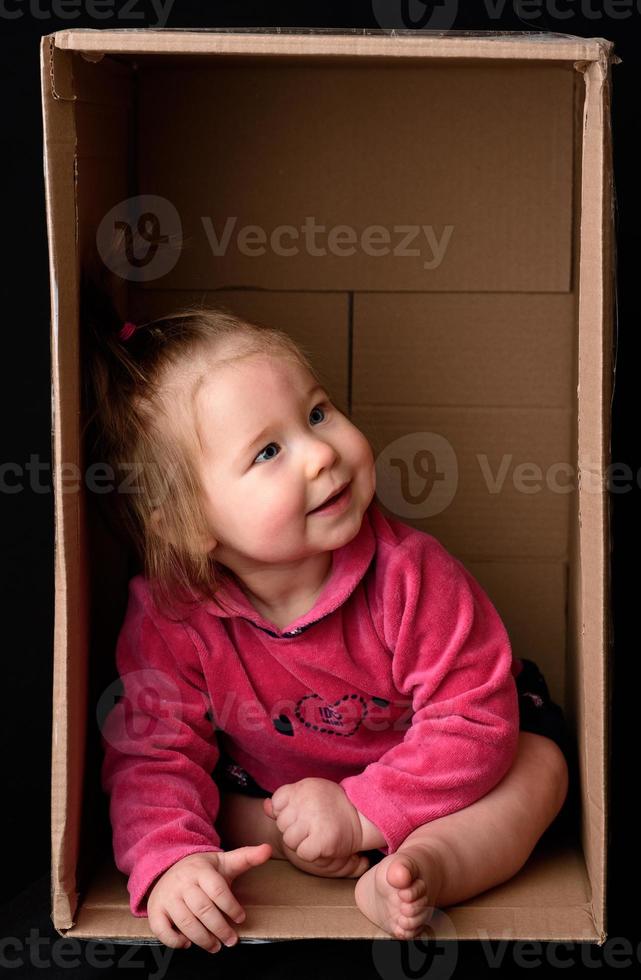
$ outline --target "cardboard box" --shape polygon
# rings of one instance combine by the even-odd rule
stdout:
[[[67,30],[42,37],[41,62],[52,311],[51,330],[56,542],[55,664],[52,799],[52,919],[60,935],[138,942],[153,941],[147,920],[130,915],[125,877],[113,866],[106,800],[99,787],[100,750],[97,711],[114,675],[113,653],[131,570],[121,544],[101,522],[89,491],[70,489],[70,473],[82,465],[79,410],[78,295],[80,264],[112,209],[151,194],[176,208],[184,243],[170,268],[152,277],[123,276],[127,314],[153,316],[197,297],[287,329],[311,351],[340,405],[366,433],[378,454],[379,502],[402,518],[434,534],[477,575],[508,625],[516,655],[536,658],[566,714],[577,749],[580,797],[573,824],[562,834],[546,833],[517,877],[433,918],[426,936],[605,942],[610,667],[608,462],[613,361],[613,201],[610,122],[610,64],[619,61],[609,40],[556,34],[279,31]],[[309,877],[284,862],[272,861],[236,880],[235,889],[247,912],[240,941],[311,937],[385,938],[354,906],[352,881]],[[457,456],[456,493],[424,518],[399,514],[385,451],[392,441],[419,433],[447,440]],[[228,248],[215,250],[230,215],[237,218]]]

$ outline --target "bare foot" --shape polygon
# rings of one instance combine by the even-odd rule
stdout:
[[[432,918],[444,878],[443,863],[437,849],[430,849],[418,844],[408,844],[392,854],[385,857],[361,876],[355,885],[355,901],[362,913],[374,923],[396,938],[404,940],[413,939],[422,932],[426,923]]]

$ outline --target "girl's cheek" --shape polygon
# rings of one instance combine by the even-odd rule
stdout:
[[[364,465],[368,465],[370,466],[374,464],[374,454],[370,443],[364,434],[359,431],[359,437],[358,444],[359,456]]]

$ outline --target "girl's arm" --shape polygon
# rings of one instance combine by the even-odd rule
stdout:
[[[391,559],[382,597],[385,641],[392,653],[392,670],[396,687],[411,698],[413,713],[410,726],[400,741],[360,773],[343,779],[340,784],[361,816],[365,837],[363,847],[382,846],[380,836],[391,853],[416,827],[470,805],[491,790],[509,770],[517,753],[519,722],[517,691],[512,671],[512,652],[506,630],[491,602],[469,572],[431,535],[409,538]]]
[[[117,867],[129,876],[130,908],[135,916],[146,916],[146,897],[156,879],[179,859],[196,852],[221,851],[220,840],[214,827],[219,805],[219,794],[211,774],[219,755],[208,710],[209,701],[197,653],[183,626],[154,618],[143,599],[141,579],[132,580],[126,616],[117,641],[116,662],[125,692],[103,723],[101,738],[104,754],[101,776],[103,790],[109,794],[114,854]]]

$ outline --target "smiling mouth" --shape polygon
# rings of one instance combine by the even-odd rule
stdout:
[[[313,513],[320,511],[336,502],[343,496],[350,486],[349,480],[343,487],[332,496],[325,500],[324,503],[307,513]]]

